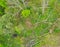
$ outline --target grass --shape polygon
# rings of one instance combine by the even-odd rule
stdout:
[[[44,1],[40,0],[24,0],[26,1],[22,0],[24,1],[20,0],[11,0],[13,1],[9,0],[4,0],[6,1],[2,0],[0,1],[1,3],[0,4],[1,8],[0,13],[1,11],[0,16],[0,47],[60,47],[60,40],[59,42],[60,36],[60,10],[59,12],[60,8],[60,7],[59,3],[60,4],[59,0],[51,0],[49,1],[47,0],[44,5]]]

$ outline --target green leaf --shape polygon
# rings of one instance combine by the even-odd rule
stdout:
[[[19,26],[15,26],[15,30],[18,34],[22,33],[20,32],[25,28],[20,24]]]
[[[3,47],[2,43],[1,45],[0,43],[0,47]]]
[[[28,17],[30,14],[30,10],[26,9],[24,11],[23,9],[21,15],[24,17]]]
[[[0,0],[0,5],[4,7],[6,7],[6,3],[5,0]]]

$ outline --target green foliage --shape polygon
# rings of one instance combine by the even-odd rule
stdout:
[[[2,43],[1,45],[0,43],[0,47],[3,47]]]
[[[6,3],[5,0],[0,0],[0,6],[6,7]]]
[[[17,34],[21,34],[21,33],[24,28],[22,25],[17,25],[19,26],[15,26],[15,30]]]
[[[0,16],[4,15],[5,14],[5,10],[4,12],[5,8],[1,6],[0,7]]]
[[[4,15],[5,13],[5,9],[7,6],[5,0],[0,0],[0,16]]]
[[[26,9],[21,11],[23,12],[21,13],[22,17],[26,17],[30,16],[30,10]]]
[[[49,46],[53,46],[57,47],[58,43],[60,40],[58,42],[58,36],[54,35],[56,34],[56,32],[59,36],[60,39],[60,34],[57,33],[59,33],[60,33],[60,10],[59,12],[60,8],[60,4],[59,0],[54,1],[56,0],[49,0],[49,1],[48,4],[47,3],[46,7],[44,11],[46,12],[42,13],[42,8],[43,10],[42,5],[43,5],[42,0],[24,0],[26,1],[18,0],[11,0],[13,1],[9,0],[0,0],[0,16],[1,14],[0,21],[0,47],[40,47],[44,46],[48,47]],[[13,35],[16,33],[16,36]],[[45,0],[47,1],[48,1],[48,0]],[[50,32],[51,30],[51,34]]]

